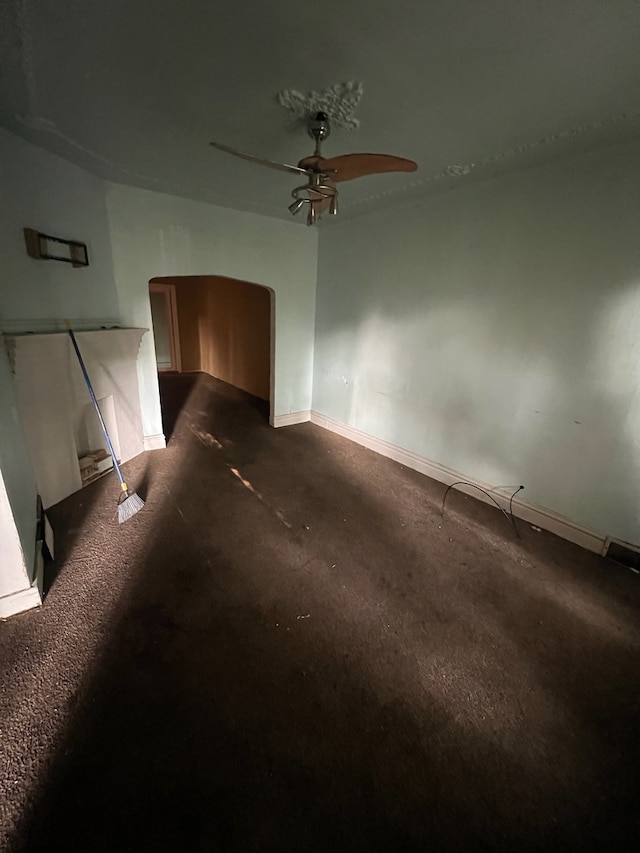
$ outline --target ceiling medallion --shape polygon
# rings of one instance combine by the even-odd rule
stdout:
[[[306,121],[318,112],[322,112],[331,116],[332,125],[343,130],[357,130],[360,123],[353,115],[363,95],[363,84],[356,81],[348,81],[318,92],[314,91],[305,94],[292,89],[284,89],[277,93],[278,102],[289,111],[293,120],[301,120]]]

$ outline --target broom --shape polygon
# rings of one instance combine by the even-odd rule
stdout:
[[[67,330],[71,340],[96,412],[113,461],[114,467],[120,482],[122,492],[118,501],[118,522],[122,523],[130,518],[144,507],[144,501],[134,492],[129,489],[125,481],[118,463],[114,449],[110,438],[89,377],[73,331],[67,322]]]

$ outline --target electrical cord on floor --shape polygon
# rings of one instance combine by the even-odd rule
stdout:
[[[517,535],[520,537],[519,532],[515,523],[515,518],[513,514],[512,507],[514,497],[522,490],[524,490],[524,485],[520,485],[512,494],[509,501],[509,514],[513,525]]]
[[[510,497],[509,504],[509,511],[507,512],[495,499],[489,492],[473,483],[466,481],[456,481],[447,487],[443,499],[441,514],[441,518],[444,518],[445,505],[446,499],[451,489],[458,485],[466,485],[478,489],[492,501],[512,525],[516,534],[520,539],[520,534],[515,522],[512,509],[513,499],[524,488],[523,484],[519,486]]]

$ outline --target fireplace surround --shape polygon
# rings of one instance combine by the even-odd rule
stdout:
[[[5,338],[13,371],[18,405],[39,494],[46,509],[79,489],[110,466],[104,459],[105,443],[77,360],[67,332],[10,335]],[[76,332],[76,337],[119,460],[123,463],[144,451],[144,440],[136,360],[145,328],[111,328]],[[87,472],[93,456],[96,466]]]

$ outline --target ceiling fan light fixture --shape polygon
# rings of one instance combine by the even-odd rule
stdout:
[[[246,153],[221,143],[211,142],[212,146],[242,159],[282,171],[305,176],[307,183],[292,190],[293,201],[289,206],[290,213],[295,216],[307,204],[307,225],[313,225],[326,211],[332,216],[338,215],[338,192],[336,184],[362,177],[387,172],[414,172],[417,168],[416,162],[404,158],[385,154],[357,153],[343,155],[327,159],[322,156],[321,144],[329,136],[331,128],[328,114],[324,110],[324,105],[318,105],[313,114],[307,117],[308,134],[316,141],[314,154],[300,160],[296,167]]]

